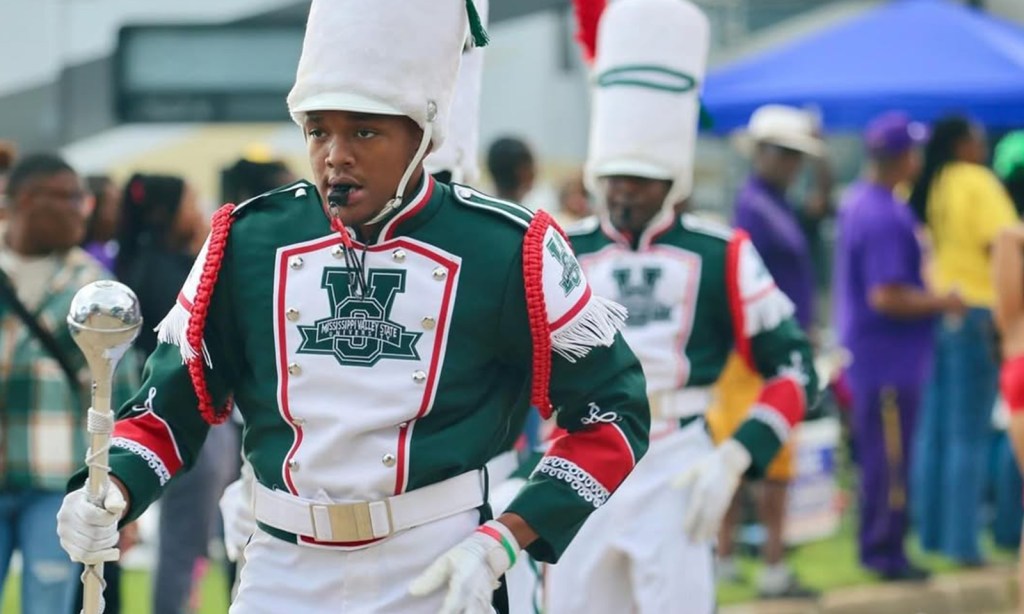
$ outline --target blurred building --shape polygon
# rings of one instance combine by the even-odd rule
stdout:
[[[303,140],[287,119],[284,101],[297,61],[308,0],[176,0],[172,3],[131,0],[16,0],[0,4],[0,138],[13,138],[26,150],[60,147],[85,171],[120,170],[133,166],[190,174],[211,198],[218,164],[225,163],[255,143],[294,161],[297,172],[305,169]],[[485,66],[482,112],[481,144],[508,133],[525,137],[537,150],[546,178],[555,180],[577,167],[585,155],[588,120],[587,77],[575,45],[571,0],[491,0],[491,43]],[[886,0],[696,0],[709,15],[713,27],[712,66],[740,58],[847,18]],[[705,208],[722,209],[731,201],[731,186],[745,170],[725,142],[705,139],[698,158],[696,203]],[[1024,4],[1018,0],[973,0],[989,10],[1024,21]],[[859,160],[840,156],[839,166],[852,174]]]

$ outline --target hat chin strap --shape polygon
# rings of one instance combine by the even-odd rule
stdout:
[[[692,195],[693,187],[691,178],[685,183],[680,177],[673,180],[662,206],[662,210],[673,210],[676,204]]]
[[[666,216],[674,216],[675,204],[692,194],[692,188],[688,191],[681,187],[680,181],[676,178],[673,182],[659,210],[650,220],[642,232],[646,232],[646,230],[660,221]],[[594,195],[596,195],[595,200],[596,209],[600,215],[607,215],[607,202],[603,191],[599,189],[591,189],[591,185],[596,186],[599,179],[595,177],[591,182],[584,182]]]
[[[424,158],[427,150],[431,141],[433,129],[433,123],[432,118],[426,123],[423,133],[420,144],[415,154],[410,163],[407,167],[399,183],[396,192],[396,196],[389,200],[382,210],[375,216],[364,224],[371,225],[379,223],[385,219],[389,214],[396,210],[402,205],[406,188],[415,170],[420,164]]]

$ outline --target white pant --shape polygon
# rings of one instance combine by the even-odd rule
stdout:
[[[645,614],[710,614],[716,607],[711,543],[694,544],[685,535],[683,528],[685,493],[670,488],[671,480],[714,448],[701,420],[681,430],[659,437],[655,427],[649,451],[607,503],[591,515],[557,564],[545,569],[546,614],[620,614],[630,612]]]
[[[304,546],[288,543],[258,529],[244,551],[245,561],[237,597],[230,609],[230,614],[372,614],[376,613],[437,614],[445,597],[445,589],[426,597],[412,597],[407,590],[412,581],[443,553],[471,534],[479,524],[479,511],[472,510],[402,532],[381,543],[359,550],[344,550]]]

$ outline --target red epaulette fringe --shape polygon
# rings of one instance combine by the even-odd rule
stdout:
[[[528,228],[524,238],[523,253],[523,272],[527,310],[533,349],[533,365],[531,391],[531,402],[538,410],[543,419],[549,419],[553,410],[549,397],[552,357],[551,333],[543,286],[543,241],[548,228],[553,226],[565,237],[564,233],[546,211],[538,211]]]
[[[213,293],[223,260],[230,228],[234,220],[232,215],[235,205],[227,204],[216,211],[211,221],[211,230],[206,259],[192,306],[188,324],[187,337],[189,344],[194,348],[202,348],[205,325]],[[232,400],[228,400],[222,409],[215,408],[206,382],[204,358],[201,351],[199,355],[188,361],[187,366],[191,381],[199,402],[199,410],[205,421],[211,425],[217,425],[226,421],[231,413]]]

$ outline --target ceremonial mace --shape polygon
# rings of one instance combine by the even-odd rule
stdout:
[[[112,381],[116,367],[135,339],[143,322],[137,297],[126,285],[102,279],[84,286],[73,297],[67,321],[72,337],[85,356],[92,375],[91,400],[87,425],[91,443],[85,459],[88,470],[87,494],[90,502],[101,507],[109,483],[109,449],[114,420],[111,404]],[[104,563],[87,565],[83,574],[83,614],[102,614],[104,607],[102,594],[105,584],[103,577]]]

